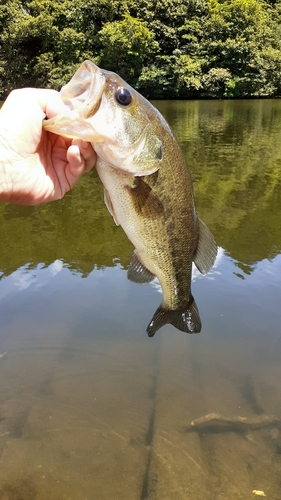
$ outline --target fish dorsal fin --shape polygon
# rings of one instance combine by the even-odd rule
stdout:
[[[197,268],[203,275],[207,274],[210,269],[213,265],[215,261],[217,253],[217,246],[214,237],[206,225],[198,218],[198,224],[199,234],[197,248],[193,260]]]
[[[155,277],[140,261],[136,253],[136,251],[134,251],[128,270],[127,276],[130,281],[141,284],[145,284],[151,282]]]
[[[105,188],[104,190],[104,202],[109,212],[113,218],[116,225],[120,225],[119,224],[116,217],[109,193]]]

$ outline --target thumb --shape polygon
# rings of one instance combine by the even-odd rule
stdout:
[[[75,145],[79,147],[80,151],[80,155],[82,155],[85,161],[85,171],[87,172],[91,170],[95,164],[97,159],[96,153],[95,152],[91,144],[82,140],[76,139],[72,140],[72,145]]]
[[[70,190],[75,184],[82,176],[86,170],[86,165],[85,160],[80,151],[79,145],[72,144],[67,151],[67,155],[68,165],[67,163],[65,174],[67,178],[69,185]]]

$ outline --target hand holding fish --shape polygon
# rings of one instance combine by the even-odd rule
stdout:
[[[84,173],[88,171],[95,165],[96,155],[90,143],[80,140],[71,140],[54,134],[43,129],[42,124],[45,117],[51,118],[63,112],[65,107],[61,100],[59,93],[53,90],[27,88],[11,92],[0,111],[0,201],[28,205],[34,205],[60,199],[72,188]]]

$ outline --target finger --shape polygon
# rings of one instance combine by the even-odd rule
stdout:
[[[60,93],[54,90],[48,89],[31,89],[36,91],[37,95],[37,98],[41,108],[45,114],[47,118],[52,118],[52,117],[69,111],[69,109],[62,101]]]
[[[65,105],[61,97],[60,93],[56,92],[55,94],[50,95],[50,98],[47,104],[45,112],[46,112],[46,118],[49,119],[61,114],[65,114],[69,112],[69,107]]]
[[[18,89],[11,92],[2,107],[1,112],[1,117],[7,129],[12,128],[10,129],[19,134],[24,126],[29,127],[32,122],[34,128],[41,124],[44,117],[44,111],[40,105],[38,105],[38,89],[26,88],[24,89]],[[15,120],[15,115],[18,118]]]
[[[79,147],[76,145],[72,145],[68,148],[67,153],[68,167],[66,167],[65,175],[66,175],[70,190],[86,171],[85,160],[80,151]]]
[[[11,107],[17,107],[19,110],[24,109],[28,109],[31,105],[33,109],[39,103],[39,113],[41,107],[41,111],[45,114],[49,106],[50,108],[50,113],[54,110],[59,113],[63,112],[68,109],[63,103],[60,96],[59,92],[49,89],[25,88],[14,90],[9,94],[2,108],[1,113],[10,112]]]
[[[90,143],[80,140],[73,140],[71,145],[75,145],[78,146],[83,157],[85,161],[85,172],[87,172],[91,170],[94,166],[96,162],[97,158],[96,153]]]
[[[9,135],[12,139],[18,136],[19,140],[27,138],[28,144],[37,145],[39,143],[42,132],[42,122],[48,112],[52,115],[65,112],[65,108],[68,109],[63,103],[58,92],[54,90],[48,89],[25,88],[15,90],[10,93],[2,107],[0,112],[1,122]],[[27,148],[19,146],[24,150]],[[18,118],[15,120],[15,115]]]
[[[62,114],[69,111],[69,108],[64,103],[59,92],[52,89],[22,88],[24,89],[17,89],[11,92],[8,97],[6,101],[13,101],[13,103],[18,103],[21,109],[23,106],[27,107],[31,105],[35,107],[37,103],[44,114],[48,119],[59,114]]]
[[[1,110],[0,116],[2,132],[5,138],[5,142],[9,146],[10,150],[23,157],[35,152],[40,142],[42,135],[42,124],[45,114],[38,100],[38,89],[27,88],[25,89],[19,89],[15,90],[10,93]]]
[[[46,133],[50,142],[54,147],[55,144],[56,148],[58,146],[66,150],[70,147],[72,143],[72,139],[66,138],[53,133],[48,131],[44,131],[44,133]]]

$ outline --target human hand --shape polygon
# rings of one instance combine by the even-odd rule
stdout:
[[[84,173],[89,171],[94,165],[96,160],[96,155],[91,145],[82,141],[64,138],[43,130],[42,123],[45,117],[50,118],[65,111],[65,107],[58,92],[54,90],[27,88],[11,92],[0,110],[0,201],[28,205],[34,205],[60,199],[71,189]]]

